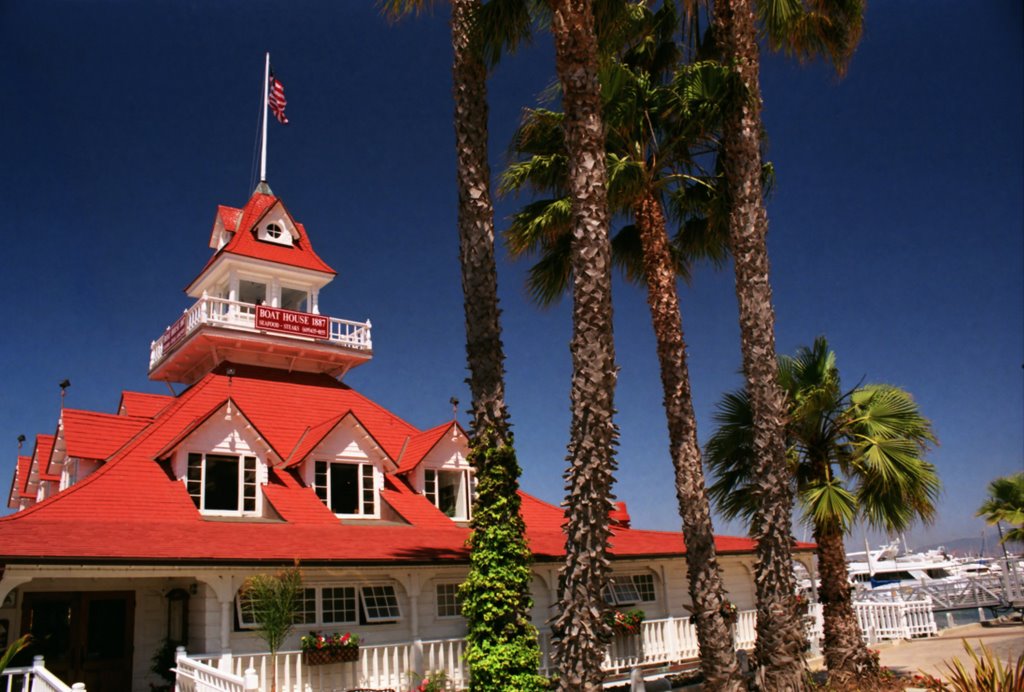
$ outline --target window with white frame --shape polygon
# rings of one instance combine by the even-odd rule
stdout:
[[[633,575],[620,575],[612,578],[604,592],[605,601],[611,605],[628,605],[640,602],[652,602],[657,601],[653,574],[635,574]]]
[[[653,602],[657,600],[655,588],[654,577],[652,574],[637,574],[630,576],[641,602]]]
[[[471,497],[471,477],[468,470],[456,470],[424,469],[424,493],[427,499],[447,516],[459,520],[466,520],[470,519]]]
[[[360,591],[360,596],[366,621],[372,623],[394,621],[401,618],[401,613],[394,587],[388,584],[363,586]]]
[[[328,585],[305,587],[301,592],[295,617],[295,623],[305,625],[366,625],[391,623],[402,619],[402,612],[394,584],[369,584],[360,586],[350,585]],[[239,626],[246,630],[257,627],[257,617],[250,601],[239,594],[236,600],[236,610]]]
[[[461,616],[461,599],[458,592],[459,584],[455,583],[440,583],[436,585],[436,607],[437,617],[441,618],[456,617]]]
[[[366,463],[354,463],[314,461],[314,488],[321,501],[337,515],[354,515],[377,516],[377,497],[373,464]]]
[[[341,587],[324,587],[320,589],[322,602],[322,620],[325,624],[348,623],[358,622],[358,616],[356,598],[356,588],[351,586]]]
[[[235,514],[254,514],[257,510],[257,458],[253,456],[246,456],[219,454],[188,453],[186,483],[188,491],[195,505],[201,512]]]

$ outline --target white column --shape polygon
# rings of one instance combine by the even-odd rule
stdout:
[[[267,302],[273,307],[277,308],[281,307],[281,286],[278,278],[274,277],[269,285],[270,295]]]
[[[422,670],[423,662],[423,643],[419,631],[419,615],[418,610],[421,587],[419,574],[411,572],[408,576],[407,590],[408,588],[410,615],[409,619],[410,627],[410,634],[413,642],[412,651],[412,666],[414,670]]]
[[[310,311],[314,314],[320,314],[319,310],[318,299],[319,293],[319,289],[313,288],[311,291],[311,300]]]

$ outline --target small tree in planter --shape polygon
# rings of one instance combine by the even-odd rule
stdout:
[[[242,588],[241,594],[245,607],[249,609],[256,624],[256,633],[267,643],[274,666],[274,675],[270,690],[276,689],[277,669],[276,653],[294,627],[302,587],[301,572],[297,566],[275,575],[260,574],[247,579]]]

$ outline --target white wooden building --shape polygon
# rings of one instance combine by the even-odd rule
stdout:
[[[19,458],[8,502],[14,513],[0,520],[0,627],[8,640],[26,631],[37,635],[31,654],[44,654],[47,667],[65,681],[83,681],[90,691],[147,690],[158,681],[149,662],[165,638],[185,647],[190,655],[233,669],[265,659],[243,657],[264,649],[239,605],[238,590],[247,577],[300,563],[305,593],[299,626],[285,649],[298,649],[298,636],[310,630],[356,632],[364,642],[360,661],[330,672],[345,685],[370,683],[398,687],[401,676],[443,665],[455,671],[465,628],[454,594],[467,569],[466,543],[474,483],[465,433],[454,420],[421,430],[342,383],[345,372],[372,359],[371,323],[333,318],[320,312],[319,293],[335,274],[315,253],[305,229],[262,182],[242,209],[219,206],[210,236],[211,259],[186,290],[195,302],[151,344],[150,378],[187,385],[175,396],[125,391],[112,414],[63,408],[52,435],[38,435],[30,454]],[[621,504],[611,542],[615,575],[610,597],[620,606],[645,610],[648,659],[676,660],[696,652],[683,641],[688,600],[681,534],[633,529]],[[523,513],[534,558],[533,619],[546,643],[564,545],[561,509],[522,494]],[[753,607],[753,543],[746,538],[718,537],[718,549],[730,598],[741,610]],[[303,687],[327,670],[303,670],[292,656],[288,675],[304,675]]]

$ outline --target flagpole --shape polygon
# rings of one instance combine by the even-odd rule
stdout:
[[[262,122],[261,170],[260,175],[260,182],[265,183],[266,179],[267,143],[267,122],[268,100],[269,84],[270,62],[270,53],[266,52],[265,75],[263,85],[264,98],[263,99]]]

